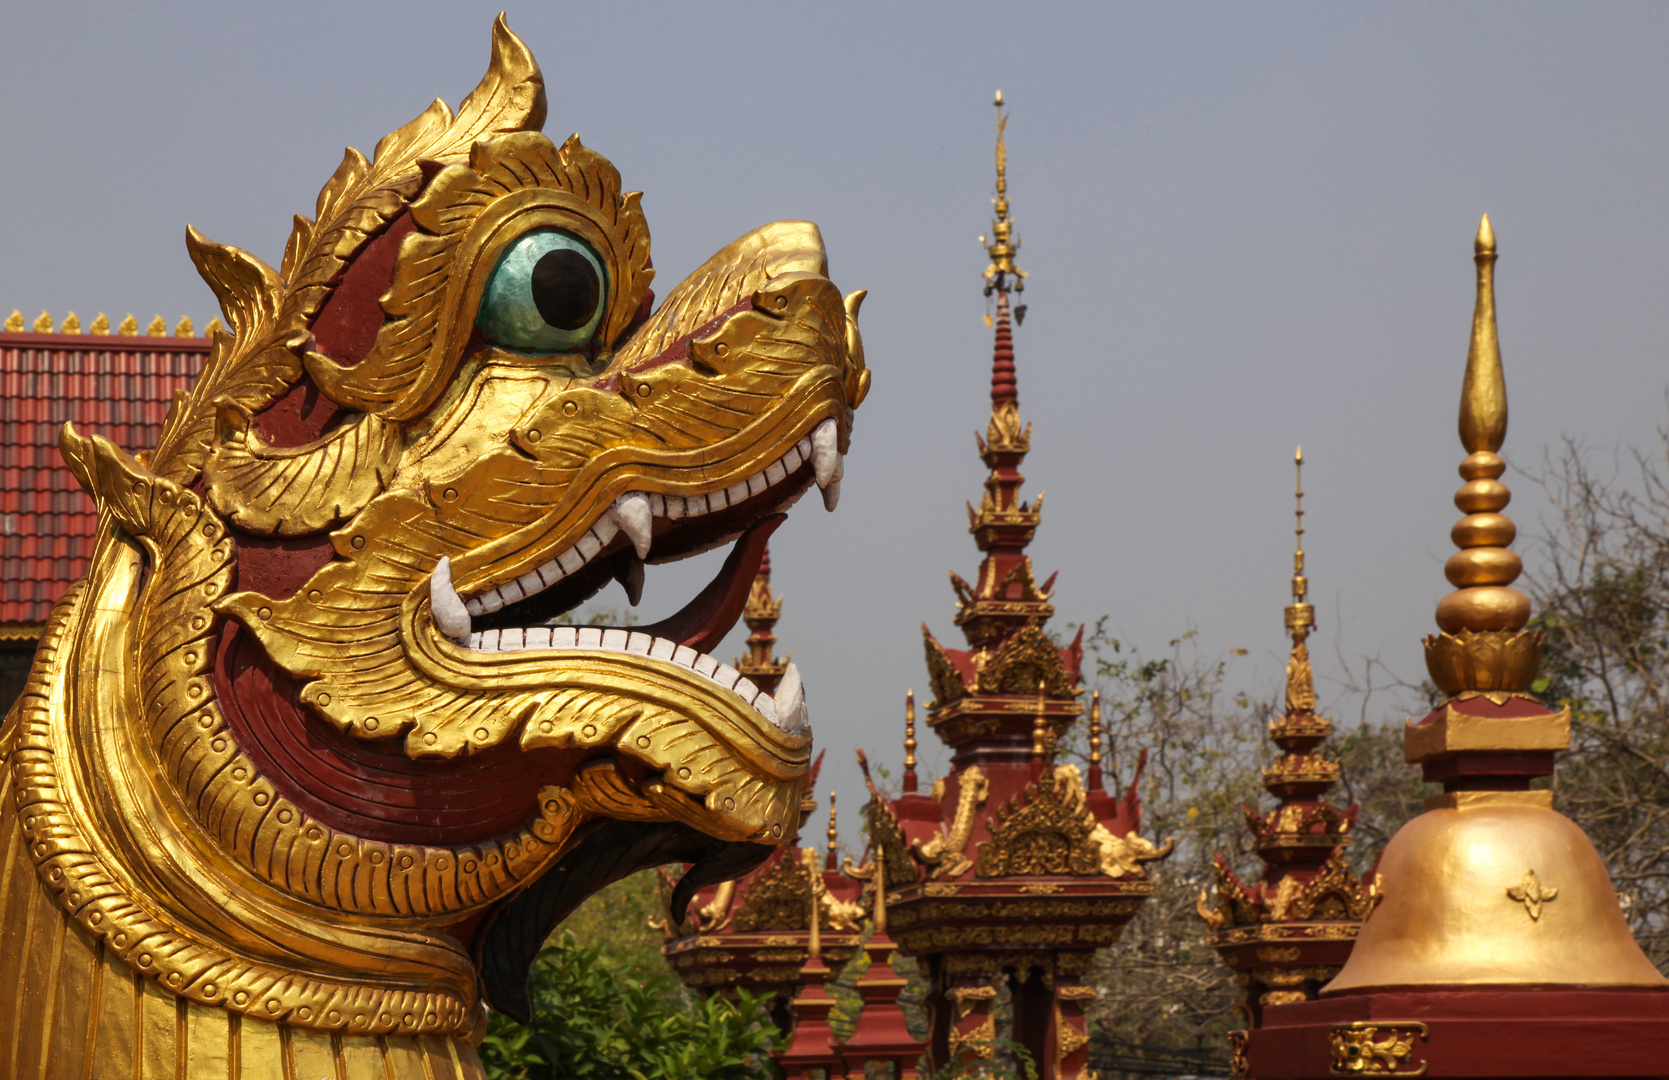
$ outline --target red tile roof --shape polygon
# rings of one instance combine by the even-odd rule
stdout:
[[[73,422],[81,434],[99,433],[130,453],[153,447],[175,390],[188,387],[201,367],[211,343],[207,338],[131,337],[0,332],[0,636],[16,637],[45,620],[52,603],[85,572],[97,523],[92,501],[80,488],[57,452],[62,423]]]

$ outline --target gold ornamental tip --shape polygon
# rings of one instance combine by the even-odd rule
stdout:
[[[1494,301],[1493,269],[1497,256],[1492,226],[1485,214],[1476,237],[1477,294],[1472,334],[1464,378],[1459,420],[1460,438],[1469,455],[1458,469],[1465,482],[1455,495],[1454,503],[1466,516],[1451,529],[1451,537],[1460,550],[1446,562],[1445,575],[1456,590],[1439,603],[1436,614],[1439,627],[1448,636],[1466,632],[1516,632],[1526,625],[1531,614],[1528,597],[1511,586],[1523,569],[1520,557],[1508,548],[1517,529],[1503,512],[1512,496],[1500,479],[1507,465],[1497,452],[1503,444],[1507,426],[1507,400]]]
[[[1475,242],[1475,262],[1477,266],[1477,291],[1471,340],[1464,379],[1459,418],[1459,434],[1464,447],[1469,453],[1498,452],[1504,442],[1508,416],[1503,367],[1498,339],[1493,280],[1493,268],[1497,255],[1493,231],[1486,213],[1482,219]]]
[[[1475,253],[1480,254],[1487,253],[1491,254],[1495,253],[1495,238],[1487,212],[1482,217],[1477,235],[1475,239]]]
[[[1307,578],[1305,574],[1305,558],[1302,541],[1305,530],[1302,522],[1303,512],[1302,468],[1304,461],[1301,445],[1295,450],[1296,490],[1294,575],[1291,582],[1293,602],[1284,609],[1284,622],[1295,643],[1301,643],[1308,635],[1314,624],[1313,605],[1307,602]]]
[[[996,90],[995,95],[994,105],[1000,107],[1003,103],[1003,96],[1000,88]]]

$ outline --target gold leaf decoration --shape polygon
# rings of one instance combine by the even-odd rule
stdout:
[[[138,326],[137,321],[133,315],[129,312],[116,329],[117,334],[123,336],[136,336],[138,333]]]
[[[204,467],[208,496],[216,511],[244,530],[267,536],[299,536],[324,531],[358,512],[388,483],[403,447],[397,429],[377,417],[363,414],[306,446],[277,448],[266,445],[252,425],[250,414],[232,399],[222,399],[220,443]]]
[[[218,418],[217,399],[226,399],[253,413],[278,398],[301,373],[295,354],[278,342],[259,349],[258,342],[269,341],[282,289],[277,277],[263,261],[238,248],[213,243],[194,229],[187,228],[187,251],[219,302],[233,332],[216,336],[203,369],[189,393],[176,398],[165,420],[150,464],[158,474],[187,486],[193,481],[212,448]],[[152,336],[163,336],[163,324],[159,315],[147,332]]]

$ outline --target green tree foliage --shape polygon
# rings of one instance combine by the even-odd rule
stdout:
[[[534,1011],[533,1022],[525,1028],[495,1014],[480,1053],[492,1080],[686,1080],[697,1076],[709,1080],[744,1080],[769,1074],[768,1050],[775,1031],[767,1019],[764,1002],[743,992],[735,1003],[717,997],[680,1001],[629,976],[607,960],[603,945],[583,946],[569,932],[540,952],[530,978]]]

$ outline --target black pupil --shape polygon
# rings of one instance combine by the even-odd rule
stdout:
[[[531,279],[532,296],[543,319],[552,326],[567,331],[579,330],[591,321],[599,302],[600,282],[594,267],[588,259],[575,250],[563,248],[549,251],[535,264]]]

